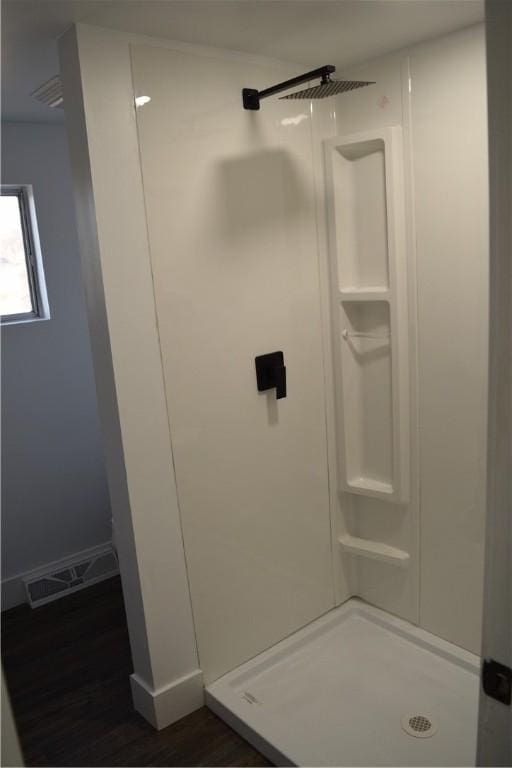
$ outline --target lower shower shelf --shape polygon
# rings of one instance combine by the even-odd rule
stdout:
[[[357,478],[352,478],[347,481],[347,485],[351,492],[358,493],[365,495],[374,495],[383,496],[386,494],[392,495],[394,490],[392,484],[366,477],[359,477]]]
[[[402,550],[383,543],[355,537],[348,534],[345,534],[339,537],[339,543],[343,551],[358,556],[362,556],[371,559],[392,564],[404,568],[408,568],[410,557],[408,553]]]
[[[376,286],[377,287],[355,288],[343,288],[339,290],[339,297],[340,301],[362,301],[389,300],[390,296],[389,288]]]

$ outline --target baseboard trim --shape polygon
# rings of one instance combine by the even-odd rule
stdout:
[[[153,691],[135,672],[130,677],[133,701],[135,709],[154,727],[158,730],[164,728],[203,706],[204,702],[204,689],[202,671],[198,669],[191,673]]]
[[[50,571],[63,570],[78,559],[91,559],[100,555],[112,547],[112,542],[108,541],[87,549],[78,552],[61,559],[47,563],[36,568],[15,575],[2,580],[1,585],[1,612],[28,602],[24,581],[28,579],[32,579],[45,575]],[[62,594],[70,594],[70,591]]]

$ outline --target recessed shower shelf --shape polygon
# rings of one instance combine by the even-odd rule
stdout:
[[[343,534],[339,539],[339,543],[343,551],[357,556],[361,556],[387,563],[404,568],[408,568],[410,557],[408,553],[402,550],[383,543],[360,538],[347,534]]]
[[[389,300],[390,292],[388,288],[380,287],[373,287],[369,288],[360,288],[340,289],[339,294],[340,301],[372,301]]]
[[[338,452],[339,460],[338,486],[344,492],[383,499],[387,502],[402,503],[408,499],[409,460],[407,448],[409,438],[407,304],[403,154],[401,128],[394,126],[329,139],[325,144],[329,234],[329,247],[334,315],[334,344]]]
[[[392,484],[367,477],[359,477],[355,478],[347,479],[347,485],[352,492],[359,493],[366,495],[372,495],[373,493],[380,496],[387,494],[393,495],[394,490]]]

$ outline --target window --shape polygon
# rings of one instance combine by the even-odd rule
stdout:
[[[30,186],[9,186],[2,185],[0,199],[0,314],[2,323],[26,321],[49,317],[40,253],[32,191]]]

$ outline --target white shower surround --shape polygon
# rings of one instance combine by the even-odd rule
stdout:
[[[140,170],[134,118],[126,101],[129,90],[129,44],[139,43],[194,52],[195,47],[98,30],[79,25],[81,77],[88,119],[89,158],[81,158],[78,165],[90,162],[93,170],[92,181],[97,211],[101,214],[98,228],[102,268],[107,277],[103,287],[107,298],[115,374],[122,403],[123,444],[128,450],[127,475],[133,484],[131,498],[135,540],[139,539],[138,551],[146,553],[138,562],[143,587],[142,602],[152,609],[140,614],[151,647],[145,648],[142,633],[135,658],[136,667],[148,663],[150,671],[145,678],[145,688],[153,709],[158,710],[161,697],[170,697],[191,674],[196,682],[200,674],[190,649],[191,626],[183,593],[183,569],[179,556],[173,567],[179,574],[178,582],[173,581],[172,568],[167,574],[169,578],[158,583],[172,585],[171,595],[164,590],[150,594],[155,574],[166,572],[165,543],[162,539],[162,522],[169,530],[179,522],[174,509],[171,521],[165,518],[165,500],[170,492],[156,493],[170,487],[162,465],[162,447],[166,428],[166,416],[159,393],[156,401],[148,397],[147,406],[153,415],[150,420],[140,420],[140,387],[127,384],[126,374],[131,367],[136,380],[140,370],[140,346],[123,339],[123,324],[128,320],[141,345],[146,345],[148,339],[160,341],[154,325],[154,297],[146,273],[151,267],[149,251],[131,243],[127,232],[121,249],[116,241],[115,227],[121,224],[118,210],[113,208],[118,188],[118,172],[122,167],[125,179],[123,221],[128,211],[137,212],[128,229],[135,229],[142,242],[141,226],[145,223],[145,215],[140,206]],[[409,336],[411,356],[411,487],[409,507],[391,504],[385,513],[375,500],[346,495],[342,497],[343,504],[351,504],[339,513],[331,509],[333,529],[336,603],[356,593],[391,611],[416,622],[422,621],[421,600],[418,576],[419,566],[418,551],[419,547],[417,455],[416,388],[418,374],[414,364],[417,353],[414,322],[415,308],[415,264],[409,265]],[[464,579],[476,596],[469,599],[462,594],[458,603],[463,609],[458,618],[459,631],[448,615],[435,615],[435,606],[430,606],[432,590],[426,603],[428,620],[438,633],[469,647],[475,647],[475,629],[479,624],[478,574],[482,559],[477,536],[479,509],[472,509],[469,531],[460,522],[459,504],[466,502],[451,494],[451,502],[457,511],[457,518],[445,517],[447,535],[446,542],[454,546],[453,535],[459,535],[457,555],[459,564],[466,559],[466,572],[458,572],[457,557],[450,559],[443,545],[438,571],[443,576],[445,585],[452,583],[458,588]],[[358,101],[360,111],[350,116],[337,113],[338,133],[346,134],[368,128],[368,119],[372,128],[401,124],[406,130],[406,179],[412,175],[411,136],[407,129],[410,123],[410,105],[403,97],[408,88],[408,65],[401,62],[403,56],[383,61],[378,77],[391,86],[391,98],[380,103]],[[383,546],[410,554],[409,569],[397,568],[374,559],[364,560],[347,555],[347,544],[357,549],[357,539],[380,541]],[[319,117],[313,126],[317,215],[321,223],[323,212],[321,173],[320,138],[333,134],[332,112]],[[115,68],[123,90],[118,99],[113,130],[111,125],[105,142],[105,121],[90,120],[93,115],[114,113],[108,89],[99,74],[107,64]],[[144,300],[142,311],[144,331],[133,322],[133,307],[129,296],[123,296],[116,284],[120,260],[124,260],[127,253],[131,259],[123,263],[123,277],[139,287]],[[160,727],[199,705],[200,696],[195,694],[172,706],[164,706],[156,717],[137,704],[146,716]],[[455,55],[467,45],[471,54],[481,46],[482,29],[453,35]],[[146,349],[147,371],[159,390],[162,380],[162,370],[151,345],[150,353]],[[471,291],[457,298],[470,302],[482,287],[474,277],[482,277],[482,269],[475,269],[475,261],[472,256]],[[468,454],[463,444],[460,460],[465,476],[475,475],[475,461],[467,462]],[[413,235],[411,221],[421,213],[406,199],[408,238]],[[327,431],[330,445],[329,466],[332,479],[334,466],[332,423],[327,423]],[[130,457],[138,456],[148,471],[141,482],[133,480],[140,471]],[[325,305],[321,308],[324,321],[324,352],[328,347],[330,330]],[[333,414],[333,403],[329,402],[330,364],[325,360],[325,372],[327,383],[327,414]],[[116,141],[115,130],[124,136],[126,151],[111,152]],[[184,613],[178,627],[171,619],[175,599]],[[481,342],[486,330],[479,326],[477,363],[486,357]],[[320,284],[324,297],[326,290],[326,261],[320,260]],[[481,235],[465,243],[474,255],[482,240]],[[444,609],[451,601],[445,590],[436,596]],[[336,538],[345,536],[345,554],[338,555]],[[439,43],[440,49],[431,54],[438,57],[444,46],[449,50],[453,43],[447,38]],[[325,252],[325,236],[320,225],[318,232],[320,253]],[[485,219],[485,212],[476,210],[472,229]],[[213,58],[237,60],[236,55],[210,52]],[[331,506],[338,504],[335,484],[330,482]],[[150,434],[155,428],[160,436],[156,446],[152,448]],[[162,630],[158,620],[169,605],[168,618]],[[158,465],[159,478],[150,470],[153,453]],[[435,551],[437,540],[429,542],[422,537],[422,547],[428,546]],[[147,435],[143,445],[139,447],[139,428]],[[473,390],[478,390],[472,404],[480,397],[480,385],[472,382]],[[153,514],[152,503],[158,497],[158,514]],[[132,619],[139,609],[136,598],[132,607]],[[152,542],[156,547],[157,557],[151,560]],[[175,649],[169,664],[169,642]],[[422,583],[433,585],[426,572]],[[471,422],[474,436],[479,434],[478,427]],[[426,52],[425,61],[429,59],[428,46],[419,47]],[[150,492],[151,476],[156,479],[156,484]],[[174,532],[173,546],[177,547],[179,540]],[[370,65],[364,65],[356,71],[363,72]],[[146,514],[147,510],[151,510],[150,525]],[[167,470],[172,482],[172,465]],[[468,554],[474,556],[470,565],[467,560]],[[204,57],[206,51],[198,49],[198,54]],[[478,298],[479,318],[482,307]],[[143,270],[143,280],[136,281]],[[86,242],[87,233],[80,234]],[[470,404],[463,399],[464,408]]]

